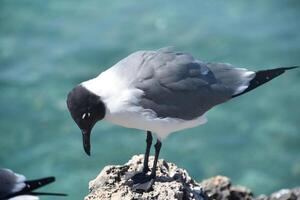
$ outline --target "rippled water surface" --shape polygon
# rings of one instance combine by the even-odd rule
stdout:
[[[165,46],[175,46],[179,50],[192,53],[195,57],[207,61],[229,62],[237,66],[248,67],[255,70],[280,66],[300,65],[300,4],[298,0],[276,1],[245,0],[221,1],[145,1],[75,1],[1,0],[0,6],[0,165],[25,174],[31,178],[49,175],[56,175],[58,181],[44,190],[69,193],[69,197],[63,199],[82,199],[88,191],[88,181],[95,177],[105,165],[125,163],[133,154],[143,153],[145,136],[140,131],[123,128],[104,122],[95,127],[92,137],[92,157],[87,157],[83,152],[80,132],[69,116],[65,102],[67,93],[75,85],[96,75],[130,53],[142,49],[155,49]],[[208,113],[208,121],[206,125],[171,135],[163,144],[161,157],[187,169],[194,178],[199,180],[220,174],[228,176],[237,184],[245,185],[256,193],[268,193],[283,187],[300,186],[300,70],[294,70],[255,91],[215,108]]]

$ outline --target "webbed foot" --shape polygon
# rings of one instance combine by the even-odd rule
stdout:
[[[155,178],[156,177],[152,174],[149,175],[143,172],[133,172],[135,173],[131,173],[131,177],[126,180],[126,183],[127,185],[131,186],[133,191],[138,192],[147,192],[151,189],[153,184],[154,184]],[[129,174],[128,176],[130,176]],[[124,178],[126,179],[126,177]]]

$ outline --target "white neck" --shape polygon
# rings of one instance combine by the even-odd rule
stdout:
[[[119,75],[118,74],[114,68],[110,68],[102,73],[98,76],[85,82],[81,83],[81,85],[96,95],[100,96],[101,100],[105,103],[108,113],[119,112],[122,107],[122,109],[126,108],[125,104],[130,104],[136,102],[136,95],[141,95],[141,91],[130,87],[128,81]]]

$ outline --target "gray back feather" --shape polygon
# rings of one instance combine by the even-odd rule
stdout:
[[[169,117],[178,118],[186,120],[190,120],[199,117],[212,107],[216,105],[224,102],[232,97],[232,91],[220,82],[206,64],[196,60],[190,54],[172,52],[168,49],[163,49],[156,51],[139,51],[120,61],[122,66],[122,70],[126,70],[126,74],[132,85],[142,90],[144,93],[139,103],[143,108],[152,110],[161,118]]]
[[[0,169],[0,198],[5,196],[11,193],[20,191],[24,186],[25,188],[24,180],[25,182],[25,178],[23,175],[17,174],[12,171],[8,169]]]

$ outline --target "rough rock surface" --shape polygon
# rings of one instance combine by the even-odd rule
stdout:
[[[254,197],[250,190],[241,186],[231,186],[231,182],[227,177],[219,176],[198,183],[192,179],[184,169],[180,169],[174,163],[168,163],[162,159],[158,161],[157,178],[152,188],[152,190],[146,193],[140,193],[132,191],[130,187],[126,184],[125,173],[140,170],[141,170],[143,165],[143,155],[133,156],[133,158],[124,165],[120,166],[106,166],[94,180],[90,181],[89,186],[89,193],[85,198],[85,200],[146,200],[154,199],[163,200],[167,199],[170,200],[205,200],[209,199],[220,200],[300,200],[300,187],[292,190],[284,189],[272,194],[269,196],[261,195],[257,197]],[[152,166],[153,161],[153,157],[150,157],[149,162],[149,166]]]

